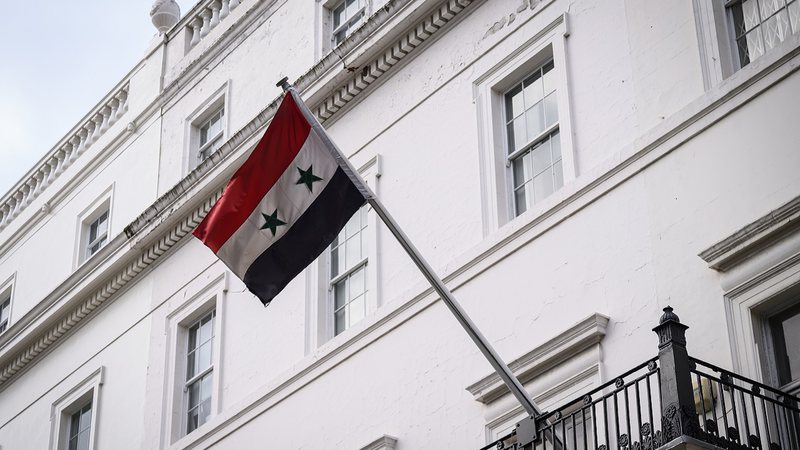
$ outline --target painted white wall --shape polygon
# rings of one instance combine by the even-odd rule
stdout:
[[[380,197],[438,272],[452,275],[455,294],[503,358],[514,360],[594,312],[611,318],[602,346],[528,385],[536,394],[571,374],[586,360],[599,367],[598,383],[656,354],[656,337],[651,331],[664,305],[671,304],[687,325],[690,354],[727,367],[732,364],[720,278],[696,254],[800,193],[800,154],[792,150],[800,135],[791,112],[800,89],[800,76],[795,72],[667,153],[670,141],[657,146],[652,164],[628,167],[592,186],[648,139],[671,129],[705,95],[692,7],[633,1],[558,0],[521,10],[519,0],[484,1],[327,126],[357,167],[381,155]],[[443,305],[425,296],[423,279],[384,228],[379,243],[380,308],[357,325],[307,354],[305,349],[307,285],[314,285],[301,273],[269,307],[264,309],[202,244],[190,238],[143,275],[104,309],[0,392],[0,445],[4,448],[48,448],[46,429],[52,403],[97,367],[105,367],[97,429],[97,448],[183,448],[202,435],[199,448],[250,448],[255,442],[275,448],[357,449],[386,433],[399,438],[398,448],[480,448],[486,423],[514,405],[507,397],[489,406],[476,402],[465,389],[491,370]],[[221,88],[229,95],[226,137],[243,127],[279,93],[274,84],[282,75],[297,77],[313,65],[315,6],[299,7],[292,0],[258,23],[244,40],[214,47],[226,30],[221,25],[188,53],[181,29],[161,48],[159,43],[132,85],[131,102],[142,113],[163,86],[172,96],[142,118],[135,131],[61,201],[51,214],[0,256],[0,282],[15,273],[14,317],[21,317],[73,272],[77,217],[84,208],[113,184],[112,237],[186,175],[187,120]],[[537,208],[496,228],[484,231],[481,177],[478,108],[474,100],[476,80],[566,12],[569,34],[564,42],[577,177]],[[218,410],[207,426],[171,446],[169,385],[182,375],[171,372],[170,319],[181,306],[221,277],[227,280],[218,316],[220,351]],[[188,79],[180,74],[212,59],[219,47],[229,54]],[[93,159],[88,155],[64,177],[63,185]],[[258,6],[245,0],[239,15]],[[9,240],[14,231],[4,230],[0,238]],[[570,196],[584,188],[584,197]]]

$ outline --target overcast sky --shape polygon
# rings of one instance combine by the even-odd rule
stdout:
[[[0,9],[3,15],[3,25],[0,29],[0,134],[0,198],[47,152],[144,56],[144,52],[156,32],[150,21],[149,12],[153,0],[0,0]],[[198,0],[178,0],[182,13],[187,12]]]

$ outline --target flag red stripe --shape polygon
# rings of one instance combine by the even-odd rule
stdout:
[[[300,111],[291,95],[287,95],[277,111],[264,135],[248,158],[231,179],[220,198],[193,233],[198,238],[215,253],[245,221],[262,199],[292,162],[308,137],[311,127]]]

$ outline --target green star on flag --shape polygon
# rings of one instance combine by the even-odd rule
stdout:
[[[259,229],[269,229],[272,233],[275,237],[277,227],[284,225],[287,223],[281,220],[277,217],[277,208],[273,213],[269,215],[261,213],[266,223]]]
[[[313,191],[312,186],[314,182],[322,181],[322,178],[318,177],[313,174],[313,165],[310,165],[305,171],[299,167],[297,167],[300,174],[300,177],[296,184],[305,184],[309,190],[309,191]]]

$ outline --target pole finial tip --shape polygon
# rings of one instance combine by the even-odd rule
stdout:
[[[288,77],[284,77],[275,85],[279,87],[280,87],[285,91],[287,91],[291,86],[291,85],[288,80]]]

